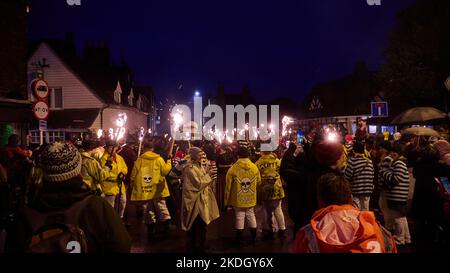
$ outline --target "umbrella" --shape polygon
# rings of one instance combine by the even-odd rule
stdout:
[[[440,134],[436,131],[430,128],[422,127],[412,127],[414,128],[409,128],[402,131],[402,134],[406,134],[420,136],[434,136],[439,138],[440,136]]]
[[[417,108],[412,108],[403,112],[394,118],[391,123],[394,124],[404,124],[421,123],[433,120],[446,118],[448,116],[444,112],[432,107],[415,107]]]

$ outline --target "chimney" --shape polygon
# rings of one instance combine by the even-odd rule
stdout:
[[[110,53],[109,49],[106,45],[106,41],[98,41],[94,42],[88,41],[85,46],[85,47],[83,51],[83,61],[88,64],[97,66],[104,67],[110,66]]]

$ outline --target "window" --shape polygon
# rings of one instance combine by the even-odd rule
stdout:
[[[121,103],[121,97],[122,91],[120,85],[120,84],[121,83],[117,82],[116,90],[114,92],[114,101],[119,104]]]
[[[63,141],[65,141],[65,132],[63,131],[44,131],[44,139],[46,143],[52,143],[58,140]],[[31,138],[30,142],[33,144],[40,144],[40,131],[38,130],[30,130],[30,134]]]
[[[130,93],[128,97],[128,104],[131,106],[133,106],[133,102],[134,96],[133,91],[131,88]]]
[[[60,141],[64,141],[65,139],[65,133],[62,131],[48,131],[47,134],[47,139],[48,143],[52,143],[59,140]]]
[[[60,87],[53,87],[55,88],[50,88],[50,94],[48,100],[49,105],[50,109],[62,109],[63,107],[63,95],[62,88]]]
[[[40,132],[37,130],[32,130],[34,131],[30,131],[31,140],[29,141],[33,144],[40,144]]]
[[[140,110],[142,110],[142,97],[140,94],[137,101],[137,108]]]

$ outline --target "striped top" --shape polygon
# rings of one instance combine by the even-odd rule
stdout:
[[[391,168],[384,168],[380,169],[380,175],[384,182],[386,189],[386,197],[388,201],[403,202],[407,202],[409,193],[409,175],[406,163],[400,160],[398,160],[392,163]]]
[[[372,161],[361,156],[356,156],[349,159],[344,174],[345,178],[349,180],[351,184],[352,188],[352,195],[371,195],[373,191],[374,187],[374,170],[373,166]]]
[[[385,190],[386,188],[383,178],[381,174],[381,170],[385,169],[389,169],[392,166],[393,160],[390,156],[386,156],[379,165],[380,172],[378,174],[378,185],[380,190]]]

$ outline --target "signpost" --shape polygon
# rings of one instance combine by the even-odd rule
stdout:
[[[47,98],[49,94],[49,90],[48,85],[46,81],[41,79],[38,79],[33,82],[32,87],[34,93],[38,100],[43,100]]]
[[[388,103],[386,102],[381,101],[379,102],[371,102],[371,116],[374,117],[378,117],[378,121],[377,132],[381,132],[381,117],[388,117]]]
[[[45,120],[39,120],[39,130],[40,130],[42,131],[47,130],[47,121]]]
[[[40,141],[40,145],[43,145],[43,135],[44,129],[45,131],[47,127],[47,123],[46,121],[49,115],[49,108],[47,103],[39,100],[35,102],[32,109],[33,109],[33,113],[35,116],[39,121]],[[45,130],[44,127],[44,123],[41,124],[41,122],[45,122]]]
[[[33,113],[38,120],[45,120],[48,118],[49,114],[49,109],[48,104],[43,101],[38,101],[34,103],[33,108]]]
[[[371,102],[371,113],[372,117],[388,117],[388,103],[386,102]]]

